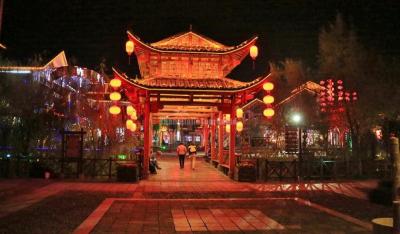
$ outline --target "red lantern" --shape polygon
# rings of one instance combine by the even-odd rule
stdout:
[[[119,107],[115,105],[111,106],[109,109],[109,113],[113,115],[118,115],[121,111],[120,107]]]
[[[130,40],[128,40],[125,45],[125,48],[128,55],[129,56],[133,53],[134,49],[134,43]]]
[[[264,108],[263,115],[268,118],[269,118],[273,116],[274,116],[275,112],[274,109],[270,108],[266,108],[265,110]]]
[[[130,40],[128,40],[125,45],[125,49],[127,53],[129,58],[128,62],[130,65],[130,57],[134,50],[134,43]]]
[[[258,47],[254,45],[250,47],[250,56],[254,61],[258,55]]]
[[[274,97],[270,95],[268,95],[263,98],[263,102],[266,104],[270,104],[274,103]]]
[[[263,84],[263,89],[266,91],[272,91],[274,88],[274,84],[270,82],[267,82]]]
[[[114,88],[115,88],[115,89],[120,87],[122,83],[121,80],[115,78],[110,81],[110,86]]]

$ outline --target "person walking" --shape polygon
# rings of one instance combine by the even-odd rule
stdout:
[[[177,148],[177,154],[179,158],[180,168],[183,169],[184,167],[185,155],[186,157],[187,150],[186,146],[182,143],[180,143]]]
[[[191,160],[191,164],[192,170],[195,170],[196,157],[197,149],[195,144],[193,143],[192,143],[188,146],[189,152],[189,157]]]

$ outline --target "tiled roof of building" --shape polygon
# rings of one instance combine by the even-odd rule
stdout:
[[[241,44],[234,46],[227,46],[213,40],[207,37],[191,31],[177,34],[164,39],[157,42],[151,43],[146,43],[140,40],[140,38],[128,31],[128,36],[133,40],[135,40],[148,47],[159,50],[168,51],[175,51],[198,52],[227,52],[242,48],[249,44],[254,42],[258,37],[254,37],[241,43]]]
[[[230,89],[238,89],[248,87],[255,83],[259,81],[259,78],[251,82],[242,82],[234,80],[228,78],[218,79],[213,78],[191,79],[164,78],[149,78],[151,79],[135,80],[132,81],[134,82],[147,87],[158,88],[170,88],[193,89],[214,89],[212,90],[219,89],[223,90]]]

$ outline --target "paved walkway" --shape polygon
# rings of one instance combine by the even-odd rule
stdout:
[[[0,202],[0,218],[9,214],[25,208],[48,197],[68,190],[81,191],[95,191],[115,193],[132,193],[131,199],[114,198],[106,199],[77,230],[78,233],[87,233],[91,231],[98,233],[104,232],[161,233],[174,233],[180,231],[240,231],[244,232],[286,229],[291,233],[299,233],[295,230],[301,229],[302,231],[311,230],[306,221],[307,217],[313,217],[317,220],[325,217],[320,230],[324,230],[334,223],[355,231],[370,230],[369,224],[346,215],[295,197],[297,193],[322,191],[327,192],[332,192],[359,199],[366,199],[365,191],[376,186],[376,181],[333,183],[245,183],[233,181],[209,164],[198,159],[196,170],[191,170],[188,159],[184,169],[180,169],[177,158],[173,156],[163,156],[158,160],[162,169],[156,174],[152,174],[148,179],[135,184],[117,183],[55,182],[46,185],[41,181],[37,181],[38,188],[26,193],[6,199]],[[9,181],[0,181],[0,191],[13,187]],[[302,214],[306,216],[288,220],[296,209],[300,209]],[[290,192],[292,198],[283,198],[273,192]],[[274,213],[276,209],[282,213]],[[335,220],[339,217],[341,221]]]

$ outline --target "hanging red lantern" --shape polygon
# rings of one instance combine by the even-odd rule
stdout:
[[[132,125],[133,125],[133,121],[129,119],[126,121],[126,127],[127,129],[131,129]]]
[[[264,108],[263,115],[268,118],[269,118],[273,116],[274,116],[275,112],[272,108],[266,108],[265,110]]]
[[[121,80],[115,78],[111,80],[109,84],[110,84],[111,87],[115,88],[115,89],[120,87],[122,83]]]
[[[274,84],[270,82],[267,82],[263,84],[263,89],[266,91],[272,91],[274,88]]]
[[[130,126],[129,130],[130,129],[133,133],[134,132],[137,130],[137,124],[133,122]]]
[[[236,124],[236,130],[239,132],[243,131],[243,122],[242,121],[238,121]]]
[[[109,96],[110,100],[115,101],[119,101],[121,98],[121,94],[118,92],[111,92]]]
[[[254,61],[258,55],[258,47],[254,45],[250,47],[250,56]]]
[[[134,50],[134,43],[130,40],[128,40],[125,45],[125,49],[128,55],[128,64],[130,64],[130,57]]]
[[[243,118],[243,112],[244,114],[243,109],[239,108],[238,108],[236,111],[236,117],[239,118]]]
[[[137,114],[136,113],[136,111],[132,105],[130,105],[126,107],[126,111],[127,115]]]
[[[118,115],[121,111],[120,107],[119,107],[115,105],[111,106],[109,109],[109,113],[113,115]]]
[[[263,98],[263,102],[266,104],[270,104],[274,103],[274,97],[270,95],[268,95]]]
[[[133,54],[134,48],[134,43],[130,40],[128,40],[125,45],[125,49],[127,54],[129,55],[127,56],[131,56],[132,52]]]

